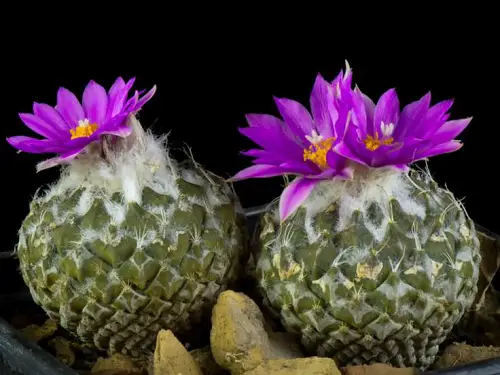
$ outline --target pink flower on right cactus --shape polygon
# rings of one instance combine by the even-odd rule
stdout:
[[[352,171],[346,163],[347,159],[340,156],[332,150],[332,146],[336,143],[342,133],[346,123],[345,117],[347,113],[343,108],[337,107],[333,86],[337,85],[350,87],[351,79],[351,70],[347,67],[346,72],[341,71],[332,83],[327,82],[321,75],[317,75],[310,97],[310,112],[305,106],[294,100],[282,98],[274,98],[282,119],[266,114],[247,114],[248,127],[239,129],[241,133],[259,145],[262,149],[251,149],[242,153],[248,156],[254,157],[253,165],[238,172],[231,180],[235,181],[251,178],[265,178],[284,175],[293,175],[297,176],[284,190],[280,199],[280,216],[283,221],[298,208],[309,195],[317,184],[324,180],[352,178]]]

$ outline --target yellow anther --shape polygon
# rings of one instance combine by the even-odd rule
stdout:
[[[320,169],[325,170],[328,168],[327,157],[328,152],[331,148],[336,138],[334,136],[329,138],[325,139],[318,142],[310,145],[308,149],[304,149],[303,156],[305,161],[309,160],[316,164]]]
[[[71,136],[71,140],[79,138],[88,137],[89,137],[97,130],[98,126],[97,124],[90,124],[89,119],[84,119],[86,120],[80,120],[77,127],[73,129],[70,129]]]

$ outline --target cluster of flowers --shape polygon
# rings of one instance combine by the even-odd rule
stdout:
[[[390,89],[381,95],[376,104],[356,86],[352,88],[352,71],[346,63],[346,71],[341,71],[332,82],[327,82],[321,75],[317,77],[310,96],[310,113],[302,104],[290,99],[274,98],[283,120],[270,115],[262,114],[246,115],[250,127],[239,129],[241,133],[263,148],[243,152],[254,158],[253,165],[236,174],[233,179],[259,178],[290,174],[298,177],[284,189],[280,199],[280,216],[283,221],[297,209],[321,180],[330,179],[351,179],[358,165],[370,168],[392,168],[402,172],[407,172],[411,163],[429,157],[458,150],[463,145],[454,138],[464,130],[470,122],[471,118],[448,121],[453,100],[446,100],[430,106],[431,97],[430,93],[400,110],[400,103],[395,89]]]
[[[310,111],[297,101],[281,98],[274,98],[282,119],[266,114],[247,114],[248,127],[240,129],[241,133],[259,145],[262,149],[252,149],[242,153],[254,158],[253,165],[237,173],[232,180],[290,175],[298,176],[283,191],[280,201],[280,216],[283,221],[304,201],[318,182],[327,179],[352,179],[357,164],[372,168],[386,167],[406,172],[412,162],[433,156],[458,150],[462,144],[454,138],[466,128],[472,118],[448,120],[453,100],[446,100],[430,106],[430,93],[401,109],[396,89],[390,89],[380,96],[376,104],[355,85],[353,89],[352,71],[348,64],[331,83],[318,74],[310,96]],[[141,92],[136,91],[132,98],[127,99],[135,79],[126,82],[119,77],[108,91],[92,80],[84,91],[81,105],[74,94],[63,88],[59,89],[55,108],[45,104],[34,103],[33,114],[20,114],[21,119],[30,128],[47,139],[42,140],[21,136],[12,137],[7,139],[10,144],[19,150],[32,153],[57,153],[55,157],[39,164],[38,170],[69,162],[80,154],[91,143],[99,140],[101,135],[128,136],[132,129],[125,124],[128,116],[137,112],[155,94],[156,86],[140,98]]]

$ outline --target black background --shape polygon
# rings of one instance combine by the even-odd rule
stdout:
[[[10,37],[9,30],[5,27],[3,53],[4,73],[0,155],[2,159],[3,250],[11,250],[16,243],[18,227],[28,211],[29,200],[37,188],[56,179],[58,168],[36,173],[35,164],[50,155],[19,154],[3,140],[6,136],[34,134],[19,121],[18,112],[31,112],[33,100],[54,105],[58,86],[64,86],[80,97],[87,82],[92,79],[108,88],[117,77],[137,77],[135,89],[147,89],[157,84],[157,95],[140,111],[142,125],[158,133],[171,131],[170,142],[174,150],[190,145],[196,159],[207,168],[220,175],[227,177],[250,165],[250,159],[238,153],[255,145],[238,133],[237,127],[246,126],[244,115],[250,112],[278,114],[271,96],[292,98],[309,106],[309,95],[318,71],[328,80],[332,80],[348,60],[354,72],[354,81],[373,99],[392,87],[396,87],[402,105],[418,99],[428,91],[432,92],[432,103],[453,97],[452,118],[474,116],[471,124],[459,137],[465,146],[457,152],[432,158],[429,164],[436,180],[463,199],[469,214],[479,223],[500,234],[498,166],[500,146],[498,139],[499,75],[494,30],[463,30],[470,21],[454,19],[454,24],[430,35],[424,34],[427,20],[420,20],[411,33],[405,34],[392,23],[381,20],[364,30],[355,20],[350,27],[336,24],[335,17],[321,19],[327,24],[324,32],[310,27],[311,34],[297,30],[293,23],[286,28],[275,27],[273,31],[262,31],[259,19],[243,22],[239,25],[248,32],[235,32],[237,20],[225,26],[210,18],[203,25],[191,18],[165,14],[165,19],[154,27],[136,25],[131,17],[126,19],[126,31],[109,24],[94,20],[57,25],[58,31],[49,31],[43,20],[35,27],[25,30],[27,34]],[[236,183],[235,187],[245,207],[263,204],[280,195],[282,179],[252,179]],[[75,30],[100,28],[104,28],[100,36],[74,35]],[[180,22],[177,28],[172,26],[173,20]],[[183,152],[173,152],[179,158]]]

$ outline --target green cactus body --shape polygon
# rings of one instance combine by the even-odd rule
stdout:
[[[480,257],[478,249],[479,243],[474,226],[461,205],[450,192],[440,188],[427,172],[413,170],[408,174],[378,170],[358,174],[354,181],[326,181],[321,183],[293,215],[280,224],[275,210],[267,213],[261,218],[256,274],[266,303],[281,319],[287,330],[299,333],[304,345],[312,354],[333,357],[342,365],[381,362],[400,367],[404,366],[425,369],[433,362],[441,344],[472,302],[476,292]]]
[[[205,314],[209,312],[218,295],[236,275],[246,253],[243,217],[239,202],[227,185],[193,164],[187,167],[179,166],[168,155],[161,142],[148,134],[143,134],[136,123],[137,137],[127,151],[109,156],[114,163],[78,161],[68,168],[59,181],[43,195],[33,200],[29,214],[22,224],[17,251],[23,277],[35,301],[40,304],[50,317],[84,342],[102,350],[137,356],[153,348],[157,333],[162,327],[177,332],[185,332]]]

